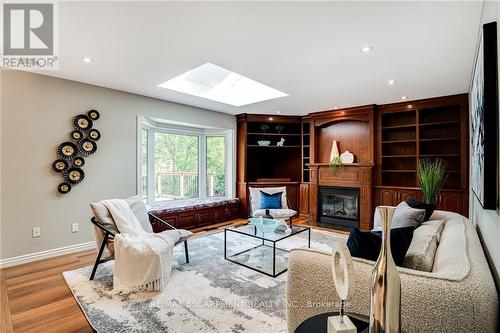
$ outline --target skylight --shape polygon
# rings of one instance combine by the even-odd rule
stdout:
[[[160,84],[159,87],[227,104],[235,106],[241,106],[281,97],[288,96],[288,94],[275,89],[241,75],[211,63],[206,63],[195,68],[165,82]]]

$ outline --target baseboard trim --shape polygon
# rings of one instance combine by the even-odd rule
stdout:
[[[88,242],[57,248],[39,252],[8,258],[0,260],[0,269],[19,265],[36,261],[50,258],[60,256],[66,254],[87,250],[91,249],[95,249],[96,245],[95,241]]]

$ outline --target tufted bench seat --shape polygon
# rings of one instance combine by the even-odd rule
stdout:
[[[196,199],[185,201],[181,203],[170,202],[162,203],[162,207],[150,207],[149,212],[177,228],[188,229],[203,227],[218,223],[239,218],[239,199],[224,199]],[[157,232],[162,230],[154,230]]]

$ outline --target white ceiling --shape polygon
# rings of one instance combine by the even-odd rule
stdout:
[[[408,96],[410,100],[466,92],[472,67],[477,36],[482,2],[274,2],[208,2],[203,3],[183,2],[60,2],[60,70],[50,75],[233,114],[242,113],[275,113],[279,110],[282,114],[301,115],[320,110],[376,103],[381,104],[400,101],[402,95]],[[157,87],[161,83],[206,62],[214,63],[289,94],[285,97],[241,107],[236,107],[174,92]],[[367,44],[375,48],[369,55],[359,50]],[[81,59],[86,55],[95,61],[87,65]],[[398,80],[395,86],[387,86],[388,79]]]

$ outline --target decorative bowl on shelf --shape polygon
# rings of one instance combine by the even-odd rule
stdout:
[[[257,142],[259,146],[269,146],[271,142],[268,140],[260,140]]]
[[[283,223],[282,220],[278,219],[272,219],[260,217],[256,217],[258,218],[249,218],[249,222],[250,224],[255,226],[259,232],[264,233],[269,233],[274,231],[279,225]]]

